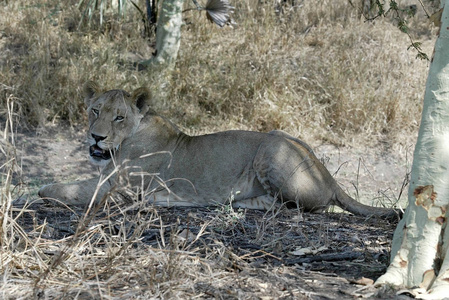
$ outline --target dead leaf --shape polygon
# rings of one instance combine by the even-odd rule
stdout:
[[[369,286],[374,284],[374,281],[372,279],[363,277],[361,278],[356,280],[355,279],[353,283],[366,286]]]
[[[440,27],[441,25],[441,18],[443,10],[443,8],[440,9],[440,10],[433,14],[429,17],[430,22],[432,22],[436,27]]]
[[[310,254],[316,255],[319,251],[320,252],[324,251],[328,249],[328,247],[324,246],[322,246],[317,249],[312,249],[311,247],[299,248],[298,248],[294,251],[289,252],[289,254],[297,256],[302,256]]]

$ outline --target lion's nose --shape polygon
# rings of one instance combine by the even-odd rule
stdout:
[[[100,136],[93,134],[92,135],[92,136],[98,144],[99,141],[101,141],[107,138],[106,136]]]

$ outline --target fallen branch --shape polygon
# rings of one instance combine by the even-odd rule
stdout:
[[[306,257],[296,258],[283,261],[285,265],[288,266],[296,264],[308,263],[317,262],[328,261],[332,261],[353,260],[359,258],[364,255],[362,253],[352,252],[345,252],[341,253],[334,253],[315,255],[310,257]]]

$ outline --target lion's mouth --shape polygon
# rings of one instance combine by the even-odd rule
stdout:
[[[89,151],[91,157],[96,160],[107,160],[111,159],[111,150],[106,150],[102,149],[95,144],[90,146]]]

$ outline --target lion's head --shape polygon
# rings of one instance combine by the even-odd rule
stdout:
[[[141,120],[149,109],[150,91],[145,88],[136,89],[131,95],[123,90],[110,90],[103,93],[95,82],[87,82],[84,88],[85,103],[87,107],[89,123],[89,127],[87,135],[89,146],[89,152],[91,160],[94,164],[105,166],[111,159],[111,157],[118,148],[124,139],[134,134],[138,127]]]

